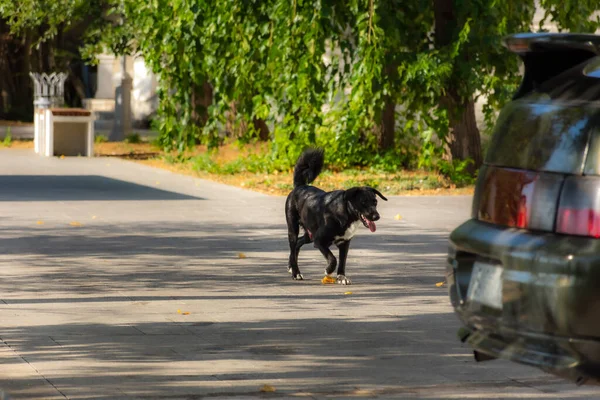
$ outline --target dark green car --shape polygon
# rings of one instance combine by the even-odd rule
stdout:
[[[597,383],[600,378],[600,36],[572,34],[518,34],[505,39],[505,46],[523,59],[525,70],[521,86],[511,102],[500,113],[485,162],[480,172],[473,202],[472,218],[451,232],[447,269],[451,303],[464,326],[459,332],[459,337],[473,347],[477,361],[502,358],[534,366],[581,383]]]

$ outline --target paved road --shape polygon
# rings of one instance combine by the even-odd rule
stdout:
[[[579,388],[532,369],[500,361],[476,365],[468,349],[456,340],[457,321],[448,303],[446,289],[434,285],[442,280],[447,232],[469,214],[469,199],[462,197],[441,198],[395,197],[381,207],[382,218],[374,235],[365,231],[352,242],[347,272],[356,284],[350,287],[320,285],[324,261],[312,247],[301,253],[300,262],[306,281],[293,283],[286,271],[287,250],[282,197],[271,197],[113,159],[41,159],[27,151],[5,150],[0,155],[0,387],[17,398],[62,398],[165,399],[292,397],[325,398],[413,398],[446,399],[482,398],[575,399],[595,398],[596,388]],[[277,391],[264,395],[258,391],[266,383]]]

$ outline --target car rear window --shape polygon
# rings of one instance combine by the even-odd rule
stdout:
[[[586,155],[586,149],[590,137],[597,128],[600,110],[589,103],[579,103],[551,101],[547,94],[534,93],[506,105],[499,116],[486,158],[486,163],[491,165],[539,171],[575,174],[582,174]]]

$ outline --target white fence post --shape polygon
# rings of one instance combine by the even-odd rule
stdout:
[[[92,111],[76,108],[64,108],[64,85],[68,75],[64,73],[41,74],[37,73],[29,73],[34,83],[34,144],[36,153],[49,157],[59,154],[64,155],[83,155],[93,157],[94,133],[94,115]]]
[[[30,73],[30,77],[32,78],[34,85],[34,108],[62,107],[64,104],[64,84],[68,76],[68,74],[62,72],[49,74],[43,73]]]
[[[36,153],[47,154],[47,141],[45,133],[47,130],[47,116],[43,109],[54,107],[60,107],[64,105],[64,84],[68,76],[66,73],[54,73],[50,74],[42,73],[29,73],[34,85],[34,148]]]

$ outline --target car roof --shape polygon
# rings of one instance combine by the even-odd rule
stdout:
[[[505,47],[512,52],[521,55],[531,52],[551,51],[561,49],[573,49],[586,50],[600,56],[600,35],[591,34],[569,33],[518,33],[504,38],[503,43]]]

